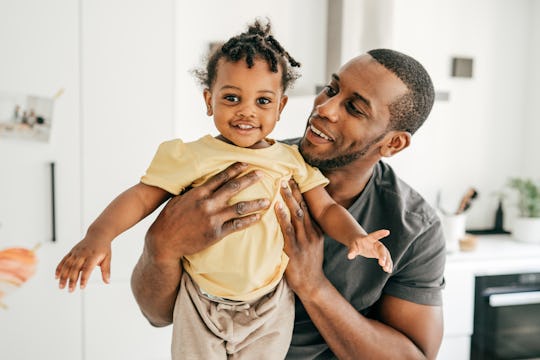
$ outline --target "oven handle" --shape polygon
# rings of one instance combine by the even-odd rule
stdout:
[[[540,291],[532,291],[528,292],[522,292],[499,294],[493,294],[489,296],[489,303],[491,307],[498,307],[519,305],[538,304],[540,303]]]

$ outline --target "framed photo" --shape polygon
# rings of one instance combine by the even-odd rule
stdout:
[[[5,138],[21,139],[44,142],[48,142],[50,135],[53,116],[53,110],[55,97],[45,97],[30,95],[20,95],[0,92],[0,139]]]

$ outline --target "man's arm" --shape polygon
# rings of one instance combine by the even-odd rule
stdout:
[[[228,205],[228,202],[232,196],[259,180],[258,172],[251,172],[241,177],[235,178],[246,169],[247,164],[235,163],[200,186],[170,200],[151,226],[146,236],[143,252],[133,271],[131,281],[132,291],[141,310],[150,323],[155,326],[165,326],[172,323],[174,306],[182,272],[180,260],[186,255],[190,255],[205,249],[230,233],[244,229],[260,219],[260,215],[251,213],[267,208],[269,204],[269,199],[261,199]]]
[[[314,227],[308,214],[308,210],[295,184],[291,182],[292,191],[288,188],[282,189],[282,194],[291,214],[291,220],[277,203],[276,211],[285,239],[285,251],[289,257],[289,263],[286,272],[287,281],[303,304],[308,314],[334,354],[341,359],[376,358],[395,358],[397,353],[401,359],[435,359],[442,339],[442,307],[420,305],[390,296],[383,296],[378,303],[377,320],[364,317],[340,294],[325,276],[322,269],[323,255],[323,240],[319,230]]]

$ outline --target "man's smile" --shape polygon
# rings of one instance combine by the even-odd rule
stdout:
[[[333,138],[326,134],[321,130],[316,127],[310,121],[309,127],[308,127],[311,133],[327,141],[329,141],[333,142],[334,140]]]

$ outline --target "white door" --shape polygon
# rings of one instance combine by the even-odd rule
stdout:
[[[159,143],[173,137],[174,34],[173,19],[174,1],[139,0],[135,3],[131,1],[83,0],[82,5],[82,24],[83,162],[83,227],[87,227],[113,198],[129,187],[137,183],[149,164]],[[117,238],[113,243],[111,269],[111,285],[102,284],[99,269],[94,272],[84,293],[85,360],[111,360],[122,359],[158,360],[170,358],[171,328],[153,328],[145,319],[136,305],[129,286],[131,272],[142,250],[145,233],[153,216]]]
[[[80,237],[80,196],[79,55],[78,38],[79,30],[78,3],[68,0],[42,1],[0,1],[0,98],[4,99],[4,111],[10,96],[26,98],[26,94],[50,98],[62,88],[65,93],[54,101],[51,117],[49,141],[39,141],[25,138],[21,132],[8,139],[0,134],[0,251],[10,247],[32,248],[39,244],[36,254],[38,260],[36,274],[19,287],[9,287],[14,290],[0,298],[7,308],[0,308],[0,359],[82,359],[82,319],[81,296],[60,291],[54,278],[54,268],[62,256]],[[51,162],[55,164],[55,226],[53,226]]]

